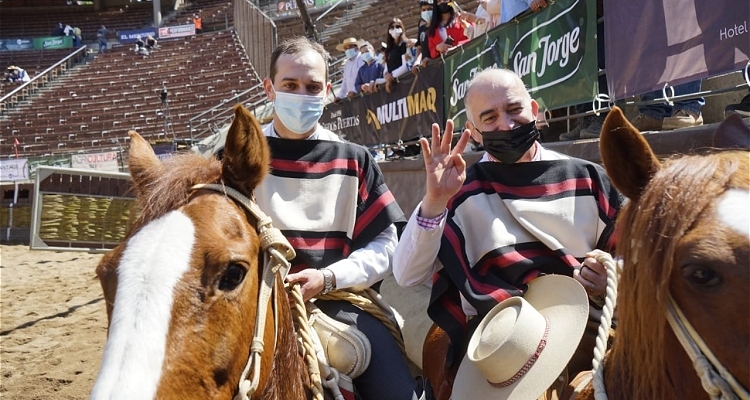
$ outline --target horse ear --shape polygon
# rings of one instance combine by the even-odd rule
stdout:
[[[240,104],[234,108],[235,114],[234,120],[228,132],[224,150],[222,175],[226,183],[246,194],[250,194],[268,172],[270,153],[268,145],[258,122],[252,114]]]
[[[606,171],[615,187],[631,200],[637,200],[652,177],[660,169],[660,164],[649,145],[638,130],[627,120],[620,108],[614,107],[609,113],[603,125],[600,138],[600,151]]]
[[[130,138],[129,157],[129,168],[135,188],[141,194],[148,183],[152,181],[164,172],[164,165],[156,156],[151,145],[135,131],[129,131],[128,134]]]
[[[750,148],[750,129],[744,122],[741,116],[733,113],[726,118],[717,128],[714,134],[713,141],[713,147],[728,149],[733,148],[742,148],[746,149]]]

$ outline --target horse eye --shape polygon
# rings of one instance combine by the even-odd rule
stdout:
[[[716,286],[720,284],[722,280],[720,275],[710,268],[701,265],[693,264],[688,264],[682,268],[682,274],[684,278],[694,285],[698,287],[708,288]]]
[[[219,282],[218,289],[224,291],[231,291],[235,289],[244,279],[246,274],[246,270],[241,265],[237,264],[230,264],[226,269]]]

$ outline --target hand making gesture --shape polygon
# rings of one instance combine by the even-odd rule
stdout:
[[[470,130],[465,130],[454,148],[451,150],[452,133],[455,124],[449,118],[446,123],[444,134],[440,138],[440,128],[438,124],[432,124],[432,138],[431,143],[425,138],[419,139],[426,172],[426,193],[421,206],[420,215],[427,218],[432,218],[442,214],[450,198],[458,192],[466,178],[466,163],[462,155],[470,136]]]

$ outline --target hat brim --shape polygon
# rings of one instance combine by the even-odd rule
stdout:
[[[547,390],[568,364],[579,344],[584,332],[588,318],[588,297],[581,284],[569,277],[557,275],[546,275],[531,281],[523,298],[549,320],[549,332],[546,346],[532,367],[522,378],[507,387],[499,388],[492,386],[477,367],[465,356],[461,363],[455,379],[452,394],[452,399],[507,399],[534,400]],[[487,314],[488,318],[502,308],[500,303]]]
[[[344,52],[346,46],[355,45],[359,48],[363,45],[364,45],[364,41],[359,40],[355,42],[347,42],[341,43],[336,46],[336,50]]]

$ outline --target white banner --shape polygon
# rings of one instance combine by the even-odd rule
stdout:
[[[11,159],[7,160],[0,160],[0,181],[4,181],[29,180],[29,165],[27,159]]]
[[[159,27],[158,33],[159,39],[172,38],[188,36],[192,36],[195,35],[195,24],[189,24],[187,25],[174,26],[164,27]]]
[[[113,151],[112,152],[85,154],[74,154],[71,158],[71,167],[79,169],[89,169],[103,171],[119,172],[118,153]]]

